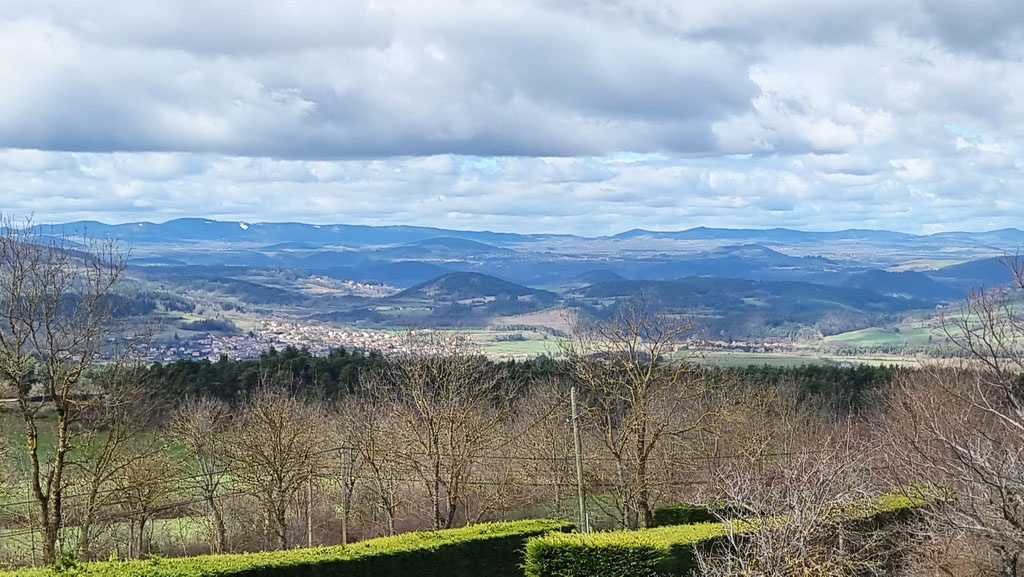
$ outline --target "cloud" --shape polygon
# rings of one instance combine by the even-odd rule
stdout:
[[[10,147],[78,151],[176,151],[305,158],[332,158],[452,153],[509,155],[575,155],[647,148],[703,152],[714,147],[710,124],[723,115],[744,110],[757,90],[747,75],[748,58],[726,44],[662,35],[526,3],[401,2],[379,8],[374,3],[267,0],[256,9],[244,2],[131,3],[79,2],[9,13],[0,26],[0,51],[23,56],[5,59],[0,77],[10,81],[0,100],[0,111],[12,121],[0,125],[0,144]]]
[[[1024,215],[1024,200],[1017,191],[1024,187],[1024,173],[1012,158],[1019,157],[1019,146],[1005,152],[986,152],[990,144],[977,143],[939,162],[925,157],[902,157],[884,161],[868,156],[809,153],[791,156],[698,158],[669,155],[646,155],[623,163],[620,156],[584,157],[469,157],[450,155],[382,159],[324,160],[291,160],[183,153],[0,153],[0,166],[20,166],[0,172],[0,207],[49,222],[96,218],[110,222],[159,220],[198,215],[231,220],[330,223],[404,224],[533,232],[570,232],[586,235],[612,234],[633,227],[672,230],[696,226],[761,227],[784,226],[815,230],[859,227],[895,229],[916,232],[958,229],[981,230],[1019,225]],[[981,172],[970,168],[992,153],[1000,157]]]
[[[71,0],[59,3],[3,3],[0,8],[0,207],[46,219],[154,220],[192,215],[253,220],[296,220],[610,233],[634,227],[785,226],[814,229],[875,226],[913,231],[1016,226],[1024,214],[1020,193],[1024,126],[1024,5],[1000,0],[864,0],[860,2],[793,0],[660,1],[546,0],[463,2],[273,0],[249,2]]]

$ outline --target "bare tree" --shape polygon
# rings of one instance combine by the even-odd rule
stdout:
[[[418,349],[431,351],[421,355],[408,355],[392,359],[370,379],[372,394],[402,421],[402,432],[408,437],[407,462],[413,465],[431,500],[434,528],[448,528],[452,526],[471,486],[469,482],[475,467],[487,450],[502,444],[498,433],[510,409],[511,393],[501,371],[482,357],[468,353],[457,336],[433,334],[419,337]]]
[[[545,482],[534,491],[533,499],[551,504],[549,513],[557,517],[571,516],[570,497],[576,494],[571,415],[569,400],[569,384],[560,379],[552,378],[536,383],[517,405],[511,434],[515,442],[510,445],[514,452],[510,459],[520,465],[520,475],[534,481],[540,480]]]
[[[37,520],[42,531],[42,550],[44,563],[54,563],[60,530],[64,522],[64,494],[67,483],[65,476],[69,454],[75,446],[76,427],[90,404],[88,392],[83,385],[83,376],[102,354],[113,329],[110,322],[114,311],[109,298],[122,275],[126,260],[113,243],[86,241],[84,249],[71,250],[69,242],[48,238],[30,223],[19,225],[7,218],[0,225],[0,376],[14,391],[19,412],[25,423],[27,456],[30,463],[29,482],[38,511]],[[43,450],[38,442],[43,428],[42,414],[51,408],[55,416],[53,427],[55,438],[52,450]]]
[[[773,402],[760,401],[773,420],[746,453],[719,461],[713,486],[724,515],[744,518],[730,524],[725,545],[697,552],[701,574],[710,577],[766,577],[796,575],[840,577],[892,575],[897,567],[905,538],[896,524],[885,528],[870,519],[873,499],[881,489],[870,469],[875,455],[870,445],[861,439],[856,424],[830,421],[823,414],[781,395]]]
[[[82,506],[75,507],[79,529],[78,557],[84,561],[93,557],[91,547],[104,510],[120,498],[114,486],[116,478],[135,461],[148,459],[166,450],[166,445],[159,436],[142,434],[152,423],[159,404],[140,383],[140,364],[133,362],[102,367],[94,381],[98,393],[88,411],[84,414],[81,425],[82,435],[76,451],[68,460],[73,484]]]
[[[399,510],[403,501],[402,488],[405,484],[405,477],[410,474],[410,468],[406,463],[401,439],[396,433],[402,425],[396,416],[388,412],[389,408],[378,399],[364,399],[354,401],[347,413],[346,444],[357,453],[365,471],[367,491],[372,494],[385,518],[385,533],[393,536],[396,532]]]
[[[177,476],[179,470],[178,463],[168,455],[168,450],[149,454],[144,458],[131,460],[125,467],[121,467],[113,480],[119,497],[120,514],[112,516],[112,519],[127,519],[129,527],[128,557],[140,558],[148,554],[150,541],[147,529],[152,531],[148,524],[155,515],[171,506],[171,498],[177,488],[173,481]]]
[[[940,315],[939,325],[960,354],[955,358],[930,363],[922,370],[902,375],[889,405],[888,425],[892,440],[890,447],[900,482],[913,483],[916,490],[937,505],[929,513],[930,527],[939,540],[963,535],[976,544],[982,544],[998,558],[1002,575],[1012,577],[1019,574],[1020,557],[1024,547],[1024,346],[1024,321],[1015,292],[1004,289],[972,291],[961,309]],[[1024,291],[1024,266],[1018,261],[1012,262],[1016,288]]]
[[[653,522],[652,503],[652,455],[668,439],[680,439],[697,430],[711,413],[704,403],[711,389],[710,381],[693,365],[675,357],[678,341],[693,328],[690,322],[670,315],[652,313],[644,303],[634,301],[624,305],[609,322],[577,322],[570,340],[563,345],[563,352],[584,392],[582,398],[588,409],[586,423],[614,463],[614,485],[622,500],[622,523],[624,527],[651,526]]]
[[[236,417],[227,451],[234,477],[259,502],[278,548],[285,549],[289,546],[287,514],[288,506],[308,480],[312,470],[319,466],[325,447],[322,409],[319,404],[296,396],[279,387],[264,386],[249,400]]]
[[[193,469],[195,484],[201,494],[208,513],[212,518],[214,533],[210,551],[217,553],[227,551],[227,531],[219,498],[226,476],[225,438],[230,430],[231,409],[225,402],[209,397],[186,400],[177,410],[172,419],[170,429],[172,438],[187,451],[189,466]]]
[[[331,471],[330,476],[337,484],[340,492],[341,502],[339,514],[341,523],[341,544],[348,544],[350,524],[357,488],[360,478],[360,472],[364,465],[364,453],[360,449],[361,408],[359,403],[350,400],[335,407],[331,416],[336,449],[336,470]]]

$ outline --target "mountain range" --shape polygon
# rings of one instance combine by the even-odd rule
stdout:
[[[422,227],[228,222],[200,219],[181,219],[159,224],[144,222],[110,225],[90,221],[42,226],[41,234],[77,242],[83,236],[115,239],[132,251],[132,274],[211,295],[228,295],[250,306],[289,306],[321,319],[395,326],[480,325],[538,311],[570,307],[601,317],[626,300],[640,296],[670,310],[702,315],[708,333],[736,338],[794,333],[809,327],[823,334],[878,325],[903,315],[962,299],[969,287],[1007,284],[1012,278],[1006,259],[1024,244],[1024,231],[1014,229],[917,235],[888,231],[856,230],[809,232],[778,228],[765,230],[704,228],[664,232],[637,229],[610,236],[586,237],[563,234],[521,234]],[[310,278],[381,285],[380,295],[369,297],[321,289],[303,292]]]

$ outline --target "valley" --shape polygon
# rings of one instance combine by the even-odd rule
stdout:
[[[337,348],[387,352],[401,349],[400,332],[425,328],[466,332],[479,351],[496,358],[520,358],[556,353],[574,318],[608,319],[624,302],[641,300],[653,310],[689,319],[695,324],[688,341],[720,356],[785,355],[797,362],[872,356],[898,363],[940,350],[946,339],[934,322],[936,310],[953,310],[972,287],[1006,285],[1013,280],[1008,262],[1024,242],[1024,232],[1012,229],[982,233],[949,233],[923,236],[881,231],[802,232],[784,229],[746,230],[699,228],[676,232],[630,231],[613,236],[529,235],[425,228],[223,222],[195,218],[159,223],[47,225],[46,235],[83,243],[88,238],[110,239],[131,250],[128,290],[134,304],[133,319],[160,327],[149,359],[251,357],[268,347],[305,346],[319,352]]]

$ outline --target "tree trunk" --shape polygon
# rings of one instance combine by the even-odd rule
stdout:
[[[450,497],[447,502],[447,512],[443,528],[448,529],[452,528],[458,508],[458,503],[456,497]]]
[[[642,528],[649,528],[653,526],[653,514],[650,504],[650,498],[647,480],[647,459],[646,457],[648,449],[646,435],[647,429],[647,425],[645,424],[641,427],[637,442],[637,469],[636,478],[637,486],[636,490],[637,498],[637,511],[639,519],[639,523]]]
[[[392,536],[396,534],[396,515],[395,508],[389,505],[387,508],[388,524],[388,535]]]
[[[216,533],[213,553],[223,553],[226,549],[226,529],[222,514],[219,507],[216,503],[216,499],[213,492],[208,492],[206,495],[207,504],[210,510],[214,523]]]
[[[136,534],[135,532],[136,524],[133,518],[132,520],[129,520],[129,533],[128,548],[128,553],[127,557],[130,559],[135,558],[135,552]]]
[[[276,506],[274,513],[274,530],[278,549],[284,550],[288,548],[287,527],[287,509],[283,502]]]
[[[91,510],[84,515],[80,524],[78,554],[79,561],[87,561],[91,560],[91,535],[92,515]]]
[[[55,563],[56,559],[56,546],[59,530],[49,519],[44,521],[42,544],[42,553],[43,563],[47,565],[51,565]]]
[[[348,544],[348,523],[351,512],[352,500],[354,491],[354,487],[349,479],[343,480],[342,495],[343,500],[342,504],[341,525],[341,544]]]
[[[146,552],[145,541],[145,535],[146,517],[139,518],[139,525],[137,551],[138,556],[140,559],[144,556]]]
[[[348,543],[348,531],[347,522],[348,514],[343,504],[343,510],[341,518],[341,544],[344,545]]]
[[[630,500],[628,494],[628,487],[626,483],[624,467],[622,459],[616,454],[616,470],[618,481],[618,485],[620,489],[620,496],[622,505],[621,518],[621,525],[623,529],[630,529]]]

